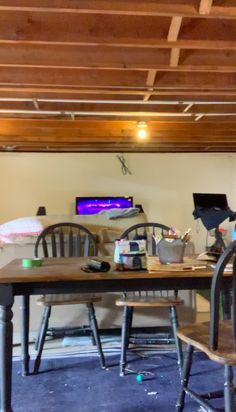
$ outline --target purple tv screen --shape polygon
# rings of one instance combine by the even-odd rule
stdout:
[[[131,197],[119,196],[121,197],[76,197],[76,214],[79,215],[87,215],[96,214],[100,212],[100,211],[109,210],[115,208],[129,208],[133,206],[133,198]]]

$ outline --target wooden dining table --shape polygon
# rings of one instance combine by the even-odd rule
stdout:
[[[0,405],[0,412],[12,412],[11,394],[12,390],[12,344],[13,340],[12,307],[14,300],[14,296],[22,296],[21,312],[23,317],[21,321],[23,333],[22,344],[23,374],[28,375],[29,365],[28,341],[29,327],[29,299],[31,295],[64,293],[94,293],[159,290],[169,290],[208,289],[211,284],[213,269],[208,265],[199,269],[179,267],[175,265],[161,265],[157,262],[154,266],[149,266],[149,270],[118,271],[112,266],[109,272],[86,273],[82,269],[86,263],[86,258],[45,258],[41,267],[22,267],[22,259],[16,259],[0,269],[0,392],[1,396]],[[230,287],[230,276],[224,276],[224,283],[225,291]]]

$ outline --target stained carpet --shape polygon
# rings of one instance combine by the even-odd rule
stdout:
[[[100,369],[97,357],[76,357],[52,359],[43,359],[41,367],[41,373],[22,378],[20,374],[20,361],[13,361],[13,412],[155,412],[174,412],[180,381],[174,353],[157,354],[147,354],[128,353],[127,376],[119,377],[119,356],[110,355],[106,357],[107,369],[106,371]],[[202,393],[223,388],[223,370],[221,366],[206,359],[205,355],[197,353],[195,359],[191,380],[193,387]],[[185,412],[204,411],[198,405],[187,397]],[[137,381],[137,373],[141,373],[143,378],[142,382]],[[222,401],[216,400],[213,405],[218,406],[222,405]]]

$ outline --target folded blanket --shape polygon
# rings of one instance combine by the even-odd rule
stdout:
[[[104,215],[109,219],[127,218],[130,217],[134,216],[138,214],[140,210],[141,209],[133,207],[131,208],[114,208],[109,210],[103,211],[102,211],[98,214],[102,214]]]

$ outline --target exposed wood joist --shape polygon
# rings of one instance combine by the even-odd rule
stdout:
[[[169,29],[167,39],[169,43],[171,41],[174,42],[177,40],[181,25],[182,21],[182,16],[174,16],[173,18],[172,16],[171,23]]]
[[[111,1],[97,0],[80,0],[79,5],[77,0],[58,1],[45,0],[36,5],[34,1],[14,0],[9,3],[9,0],[0,0],[0,11],[13,11],[17,12],[22,11],[40,13],[44,12],[51,13],[61,13],[96,14],[123,15],[160,16],[177,16],[181,15],[185,17],[200,17],[199,9],[196,4],[197,0],[184,0],[180,2],[168,0],[154,1],[146,0],[145,3],[143,1],[131,0],[115,0]],[[213,18],[227,18],[232,19],[236,17],[236,8],[234,0],[228,0],[223,4],[217,5],[217,3],[211,7],[211,14],[208,14],[204,17]]]
[[[176,42],[178,37],[181,26],[182,21],[182,17],[180,16],[173,16],[171,22],[167,38],[168,41],[171,41]],[[180,53],[180,49],[175,47],[171,49],[170,60],[170,67],[177,67],[179,62]]]
[[[199,13],[202,15],[209,15],[210,13],[213,2],[213,0],[200,0]]]

